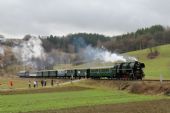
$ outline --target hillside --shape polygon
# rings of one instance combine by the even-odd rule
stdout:
[[[159,54],[156,58],[152,59],[150,59],[147,57],[149,52],[149,49],[139,50],[141,51],[135,51],[127,53],[128,55],[135,56],[139,61],[144,62],[146,67],[145,67],[144,71],[146,76],[144,77],[147,79],[159,79],[160,77],[160,75],[162,75],[164,79],[170,79],[170,51],[169,53],[170,49],[170,44],[167,45],[159,46],[156,47],[159,53]]]
[[[77,33],[69,34],[65,36],[59,37],[61,36],[57,36],[49,35],[51,36],[46,36],[46,38],[41,37],[42,43],[43,41],[42,45],[46,52],[49,52],[53,50],[54,49],[60,50],[64,52],[71,53],[79,53],[83,49],[90,45],[93,47],[98,48],[105,48],[110,51],[113,52],[121,53],[125,53],[130,51],[134,51],[160,45],[165,44],[169,44],[170,42],[170,38],[169,40],[170,34],[170,29],[167,28],[162,26],[163,25],[152,25],[154,26],[143,28],[138,29],[135,31],[130,33],[126,33],[121,35],[111,36],[107,36],[99,34],[93,33]],[[29,39],[29,37],[31,36],[27,35],[23,38],[25,39]]]
[[[144,62],[145,64],[145,70],[144,68],[145,75],[145,79],[160,79],[160,75],[164,76],[163,77],[163,79],[170,79],[170,52],[169,54],[170,48],[170,44],[166,45],[158,46],[156,47],[159,53],[160,54],[156,57],[152,59],[147,57],[149,56],[148,55],[150,51],[149,49],[145,49],[137,51],[134,51],[126,53],[124,53],[130,55],[128,56],[133,56],[137,58],[140,62]],[[83,68],[91,66],[91,67],[100,66],[98,67],[103,66],[110,66],[114,64],[112,63],[89,63],[91,64],[86,63],[81,65],[76,66],[68,65],[61,65],[63,66],[59,65],[54,68],[74,68],[72,67],[76,68],[76,67],[80,68],[85,67]]]

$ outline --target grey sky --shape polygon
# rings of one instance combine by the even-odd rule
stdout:
[[[170,26],[170,0],[0,0],[0,34],[4,35],[8,38],[22,38],[25,34],[42,35],[51,35],[49,34],[58,35],[65,35],[69,33],[84,32],[98,33],[112,36],[113,35],[134,31],[139,28],[159,24],[166,26]]]

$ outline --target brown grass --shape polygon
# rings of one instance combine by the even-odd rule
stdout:
[[[140,83],[136,83],[132,85],[131,84],[130,92],[134,93],[143,94],[163,94],[170,95],[170,83],[168,82],[164,82],[166,83],[161,84],[158,82],[138,82]]]
[[[101,105],[91,106],[79,107],[66,109],[54,110],[39,111],[29,112],[26,113],[169,113],[170,111],[170,100],[165,100],[166,99],[162,100],[158,100],[143,102],[136,102],[120,104]]]
[[[21,78],[14,76],[12,77],[0,77],[0,85],[1,83],[0,87],[0,91],[2,89],[7,89],[5,90],[10,89],[9,81],[13,81],[13,87],[14,89],[23,88],[28,88],[29,79],[31,82],[32,87],[33,85],[33,81],[36,81],[34,80],[38,81],[40,87],[40,81],[42,80],[46,80],[47,82],[47,86],[51,86],[50,82],[51,84],[51,78]],[[56,79],[55,77],[54,81],[54,85],[58,85],[56,84],[61,83],[69,81],[71,80],[66,79]]]
[[[109,88],[107,89],[112,89],[125,90],[131,93],[142,94],[147,94],[151,95],[160,94],[170,95],[170,82],[167,81],[162,83],[161,85],[159,81],[125,81],[121,80],[123,81],[113,80],[115,81],[111,80],[86,80],[88,81],[83,81],[85,82],[81,84],[85,84],[91,87],[97,87],[106,89]]]
[[[73,86],[75,85],[71,86],[67,86],[57,87],[43,88],[37,88],[39,89],[35,88],[29,89],[25,89],[11,90],[13,89],[5,91],[0,91],[0,95],[7,95],[22,94],[28,94],[43,93],[48,93],[57,92],[61,92],[76,91],[87,90],[91,88],[82,87],[78,86]]]

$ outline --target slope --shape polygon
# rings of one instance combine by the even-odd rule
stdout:
[[[163,79],[170,79],[170,44],[166,45],[158,46],[156,47],[159,53],[159,54],[156,58],[152,59],[151,59],[147,57],[150,51],[149,49],[140,50],[138,51],[128,52],[127,54],[131,56],[135,56],[140,62],[144,62],[146,67],[145,68],[144,70],[145,74],[145,78],[148,79],[159,79],[161,74],[163,77]]]

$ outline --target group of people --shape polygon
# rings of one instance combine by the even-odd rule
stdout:
[[[47,81],[45,80],[41,80],[40,83],[42,87],[48,86],[47,85]],[[33,87],[35,88],[39,86],[38,82],[39,81],[35,80],[33,82]],[[29,80],[28,85],[29,88],[31,88],[31,84],[32,84],[31,80]],[[51,80],[51,86],[55,85],[54,84],[54,80],[52,78]]]
[[[45,80],[41,80],[41,86],[43,87],[47,85],[47,81]]]

